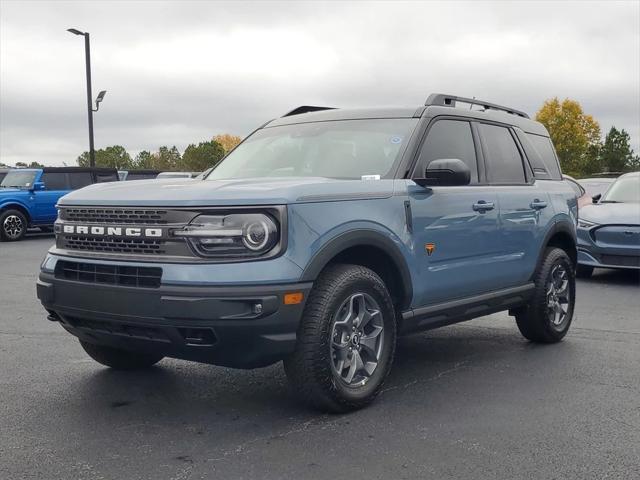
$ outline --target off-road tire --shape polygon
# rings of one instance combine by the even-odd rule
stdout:
[[[303,316],[297,334],[297,343],[294,353],[284,361],[285,371],[294,391],[307,405],[325,412],[339,413],[359,409],[372,402],[379,393],[392,365],[396,344],[396,322],[394,305],[385,284],[375,272],[362,266],[345,264],[336,264],[326,268],[317,279],[304,308]],[[384,337],[377,366],[364,385],[354,387],[342,382],[334,373],[332,351],[332,331],[334,320],[342,304],[352,296],[361,292],[372,297],[378,305],[382,318]]]
[[[85,351],[92,359],[101,364],[116,370],[133,370],[149,368],[161,360],[164,355],[156,354],[152,354],[138,353],[90,343],[80,340],[80,344]]]
[[[575,300],[575,275],[573,262],[564,250],[557,248],[548,248],[534,278],[535,287],[533,296],[528,305],[515,311],[515,316],[517,325],[522,335],[530,341],[538,343],[555,343],[561,341],[567,333],[573,319]],[[548,289],[551,273],[556,265],[561,265],[568,274],[568,290],[570,295],[565,320],[559,325],[555,325],[549,317],[548,304]]]
[[[13,209],[9,209],[0,211],[0,240],[5,241],[17,241],[22,239],[27,231],[28,225],[28,221],[24,214],[21,211]],[[15,234],[17,228],[21,229]],[[6,222],[11,222],[11,225],[10,225]]]

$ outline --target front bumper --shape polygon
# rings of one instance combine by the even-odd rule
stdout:
[[[638,227],[634,226],[597,226],[590,228],[577,228],[577,238],[578,264],[600,268],[625,269],[640,269],[640,232]],[[604,227],[619,230],[618,234],[612,239],[597,240],[597,230]]]
[[[254,368],[268,365],[283,359],[294,350],[296,333],[311,283],[250,286],[200,286],[162,285],[158,288],[142,288],[117,285],[105,285],[58,278],[51,272],[42,271],[37,282],[37,295],[49,314],[49,319],[59,322],[70,333],[87,342],[136,351],[161,353],[165,356],[236,368]],[[285,305],[282,298],[286,292],[303,292],[304,302],[294,305]]]

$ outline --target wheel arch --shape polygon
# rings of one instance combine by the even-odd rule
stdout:
[[[569,220],[562,220],[555,223],[551,229],[546,234],[542,245],[543,247],[539,253],[536,265],[536,269],[533,274],[534,275],[544,259],[544,251],[549,247],[556,247],[566,251],[572,261],[574,268],[577,263],[577,243],[575,227]]]
[[[361,265],[371,269],[379,275],[385,283],[398,309],[403,310],[409,308],[413,294],[411,275],[407,262],[398,245],[389,236],[374,230],[364,229],[357,229],[342,234],[330,240],[314,255],[302,274],[301,281],[314,281],[323,270],[329,265],[337,263],[347,263]]]
[[[19,203],[8,203],[0,205],[0,214],[5,211],[13,209],[21,212],[26,218],[28,223],[31,224],[32,220],[31,216],[28,209],[23,205]]]

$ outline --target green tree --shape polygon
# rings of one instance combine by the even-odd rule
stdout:
[[[133,169],[154,169],[154,158],[152,153],[145,150],[138,153],[135,158],[133,162]]]
[[[125,170],[131,169],[133,165],[131,157],[123,147],[119,145],[115,145],[100,149],[95,151],[96,167],[102,167],[113,168]],[[89,152],[84,151],[78,158],[77,162],[80,167],[87,167],[90,165]]]
[[[176,170],[180,168],[181,160],[181,155],[176,146],[169,148],[162,145],[156,153],[152,154],[153,160],[153,168],[160,170],[167,171]]]
[[[542,123],[547,129],[556,148],[563,171],[570,175],[579,177],[601,169],[599,164],[600,130],[598,122],[590,115],[585,114],[581,106],[577,101],[566,99],[560,102],[557,97],[546,101],[536,115],[536,120]]]
[[[632,164],[634,155],[630,145],[630,136],[624,129],[618,130],[613,125],[607,134],[600,153],[601,165],[604,171],[615,172],[622,172],[632,168]]]
[[[225,154],[225,150],[221,144],[216,141],[209,141],[207,142],[202,142],[197,145],[191,144],[186,148],[182,157],[181,165],[184,170],[189,171],[202,171],[216,165]]]

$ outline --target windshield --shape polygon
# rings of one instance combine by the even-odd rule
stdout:
[[[375,179],[388,177],[405,146],[418,119],[367,119],[318,122],[270,127],[258,130],[235,149],[213,170],[206,180],[234,179],[257,177],[306,177],[310,176],[349,179],[360,179],[364,176],[371,176]]]
[[[21,171],[15,170],[7,173],[6,177],[5,177],[0,184],[0,187],[7,188],[28,188],[32,187],[36,176],[36,172],[30,171]]]
[[[586,191],[588,195],[592,197],[599,194],[603,194],[611,184],[611,181],[581,181],[579,182]]]
[[[627,177],[622,177],[614,182],[601,199],[601,203],[640,203],[640,174]]]

